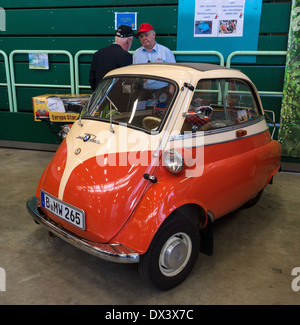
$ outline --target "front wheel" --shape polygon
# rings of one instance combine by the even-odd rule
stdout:
[[[185,280],[190,273],[197,259],[200,247],[200,236],[198,227],[193,221],[186,217],[176,214],[165,221],[160,228],[154,238],[147,252],[141,256],[139,267],[140,273],[143,279],[150,282],[155,286],[161,289],[166,290],[173,288]]]

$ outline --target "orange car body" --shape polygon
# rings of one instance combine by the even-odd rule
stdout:
[[[265,188],[275,173],[279,170],[281,154],[279,143],[271,138],[257,90],[248,78],[239,71],[210,65],[147,64],[143,66],[135,65],[110,72],[106,78],[124,78],[129,76],[165,80],[172,85],[172,98],[166,108],[167,112],[158,128],[147,132],[138,127],[120,123],[111,117],[105,120],[85,115],[75,122],[41,177],[35,196],[28,201],[28,209],[38,223],[43,224],[56,234],[85,250],[111,260],[138,262],[140,256],[146,253],[154,237],[165,220],[176,211],[187,213],[191,207],[200,212],[199,231],[203,230],[211,222],[242,206]],[[217,80],[222,80],[229,95],[222,97],[229,102],[226,107],[238,117],[237,111],[245,115],[237,122],[215,121],[208,127],[207,119],[213,120],[214,115],[223,114],[220,95],[216,87],[211,90],[201,88],[200,93],[215,93],[219,100],[215,105],[208,103],[213,111],[211,117],[204,117],[202,111],[195,118],[207,118],[204,122],[191,127],[193,131],[184,134],[183,128],[187,118],[191,113],[190,107],[199,85],[213,84]],[[180,170],[173,173],[166,168],[165,151],[179,153],[183,163]],[[60,203],[76,208],[69,217],[73,222],[59,215]],[[240,100],[239,106],[229,103],[230,92],[236,100]],[[251,97],[253,107],[241,107],[243,101],[249,101]],[[123,95],[134,90],[128,86],[125,90],[123,81]],[[47,208],[46,203],[41,201],[41,194],[43,200],[47,199],[53,207]],[[118,118],[125,113],[119,112]]]

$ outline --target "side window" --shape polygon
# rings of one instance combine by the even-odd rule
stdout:
[[[257,105],[250,88],[244,81],[232,79],[210,79],[208,80],[200,80],[197,85],[194,95],[191,101],[190,106],[186,114],[185,121],[182,128],[181,133],[188,131],[192,131],[192,132],[209,130],[241,124],[257,118],[260,116]]]

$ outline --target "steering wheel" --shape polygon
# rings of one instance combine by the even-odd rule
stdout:
[[[142,125],[145,129],[152,130],[156,130],[161,122],[161,119],[156,117],[150,116],[146,116],[142,121]]]
[[[200,106],[195,109],[195,112],[198,117],[201,117],[206,116],[211,117],[211,116],[213,112],[213,108],[210,106]]]

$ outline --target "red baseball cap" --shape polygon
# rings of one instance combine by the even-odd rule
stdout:
[[[139,26],[138,31],[136,34],[138,37],[139,35],[139,34],[143,32],[147,32],[151,30],[155,30],[154,29],[149,23],[143,23]]]

